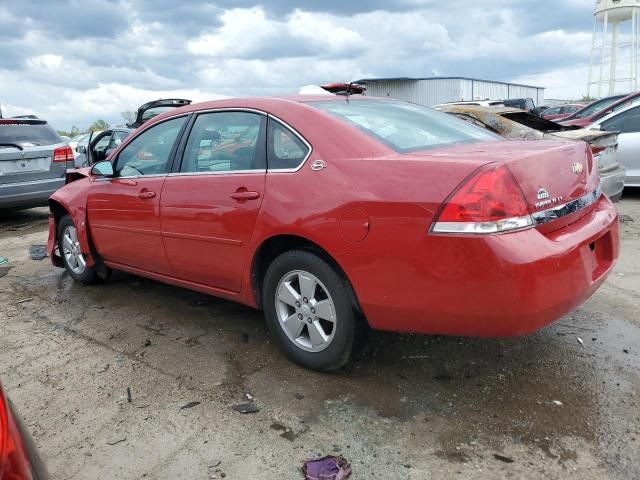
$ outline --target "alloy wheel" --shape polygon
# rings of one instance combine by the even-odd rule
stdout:
[[[73,273],[78,275],[82,275],[86,268],[86,261],[81,251],[79,242],[78,240],[77,231],[74,226],[69,225],[64,228],[62,236],[62,251],[67,264]]]
[[[319,352],[329,347],[335,336],[337,319],[335,305],[326,287],[316,276],[308,272],[297,270],[288,273],[282,277],[276,289],[275,302],[276,310],[280,326],[292,342],[299,348],[308,352]]]

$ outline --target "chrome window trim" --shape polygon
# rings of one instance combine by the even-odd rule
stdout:
[[[231,174],[235,175],[244,174],[266,174],[267,170],[265,169],[251,169],[247,170],[241,170],[219,171],[187,172],[173,172],[166,175],[169,177],[185,176],[218,175],[226,175]]]
[[[535,225],[542,225],[549,222],[577,212],[595,203],[600,197],[602,193],[602,189],[600,185],[595,189],[579,198],[561,205],[537,212],[531,214]]]
[[[307,154],[302,161],[296,168],[280,169],[272,169],[268,168],[267,173],[271,172],[278,173],[294,173],[300,170],[304,166],[311,155],[313,151],[313,147],[297,130],[287,123],[275,116],[271,114],[267,114],[269,118],[270,118],[279,123],[284,127],[290,131],[303,142],[308,149],[308,153]],[[267,145],[269,140],[267,137]],[[268,167],[268,160],[267,165]],[[268,130],[267,133],[268,136]],[[267,153],[268,156],[268,150]]]

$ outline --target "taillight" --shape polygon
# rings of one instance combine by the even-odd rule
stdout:
[[[6,399],[0,385],[0,480],[32,480],[31,466],[15,420],[12,416]]]
[[[53,162],[57,163],[62,162],[73,161],[73,153],[72,149],[68,146],[63,146],[65,147],[60,147],[55,149],[53,153]]]
[[[532,226],[533,222],[522,192],[513,176],[504,165],[492,166],[481,170],[458,188],[445,203],[431,229],[435,233],[491,234],[515,230]]]

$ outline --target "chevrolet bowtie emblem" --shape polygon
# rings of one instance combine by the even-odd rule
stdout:
[[[582,173],[584,169],[583,164],[579,162],[576,162],[572,164],[572,171],[577,175],[581,174]]]

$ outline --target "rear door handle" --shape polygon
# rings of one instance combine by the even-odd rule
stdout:
[[[239,190],[235,192],[230,194],[230,197],[235,200],[239,201],[254,200],[259,198],[260,197],[260,193],[255,191]]]
[[[155,192],[151,191],[141,191],[143,192],[139,192],[137,196],[141,199],[148,199],[155,198],[156,194]]]

